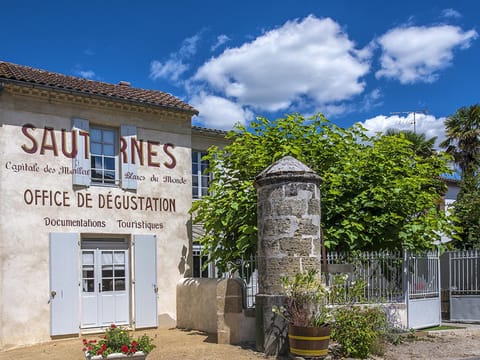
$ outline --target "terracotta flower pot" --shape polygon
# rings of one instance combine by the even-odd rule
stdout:
[[[302,327],[289,325],[288,335],[290,347],[290,353],[294,355],[310,357],[318,357],[327,355],[331,330],[331,326],[327,325],[318,327]]]

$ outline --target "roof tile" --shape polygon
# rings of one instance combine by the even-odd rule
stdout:
[[[31,83],[46,86],[55,89],[64,89],[76,92],[80,94],[90,94],[109,97],[113,100],[124,100],[144,104],[163,107],[188,112],[194,114],[198,114],[198,112],[194,107],[170,94],[155,90],[147,90],[139,88],[133,88],[126,84],[113,84],[69,76],[44,70],[19,65],[7,62],[0,61],[0,79],[12,80],[19,82]]]

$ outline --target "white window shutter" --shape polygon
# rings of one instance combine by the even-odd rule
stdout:
[[[89,133],[89,121],[84,119],[74,118],[73,121],[73,130],[76,130],[77,153],[73,160],[72,168],[73,172],[73,185],[90,186],[91,182],[91,176],[90,172],[91,168],[89,148],[89,138],[84,136],[85,135],[80,135],[80,132],[85,133]],[[87,139],[87,146],[85,143],[85,139]]]
[[[79,332],[80,317],[79,312],[79,275],[78,271],[79,263],[79,235],[75,233],[50,233],[50,320],[50,334],[53,336],[59,335],[76,334]]]
[[[158,290],[157,286],[156,235],[134,235],[134,263],[135,285],[135,293],[134,297],[135,307],[134,312],[136,329],[144,328],[157,327],[158,323],[157,306],[157,294]]]
[[[137,129],[135,126],[127,125],[121,125],[121,136],[124,140],[126,144],[125,154],[126,152],[126,158],[121,158],[121,185],[122,189],[129,190],[133,190],[137,189],[137,180],[135,179],[137,175],[137,166],[134,162],[132,151],[131,139],[136,138],[137,134]]]

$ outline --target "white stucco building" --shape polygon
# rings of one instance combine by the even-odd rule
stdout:
[[[175,326],[176,317],[175,287],[181,278],[191,275],[192,249],[189,211],[193,197],[199,197],[206,188],[207,180],[200,170],[199,155],[211,145],[224,143],[224,133],[191,126],[191,120],[198,110],[165,92],[132,88],[128,82],[111,84],[72,77],[0,61],[0,151],[1,156],[0,195],[0,348],[47,341],[54,337],[86,332],[114,323],[136,328]]]

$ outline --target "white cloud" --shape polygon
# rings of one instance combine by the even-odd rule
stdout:
[[[415,131],[418,133],[424,133],[427,139],[437,137],[436,144],[437,148],[439,143],[445,139],[445,127],[444,125],[445,117],[436,118],[435,116],[418,113],[415,114],[415,118],[413,113],[402,115],[393,115],[389,116],[381,115],[368,119],[361,123],[368,131],[368,135],[373,135],[379,132],[384,133],[389,129],[407,130],[414,131],[414,120],[415,122]]]
[[[217,96],[225,97],[241,105],[265,111],[274,111],[285,110],[299,103],[306,104],[319,110],[323,106],[334,104],[351,98],[363,92],[366,85],[361,78],[368,73],[370,52],[355,49],[355,45],[342,30],[339,24],[328,18],[320,19],[313,16],[309,16],[301,20],[288,21],[283,26],[267,32],[250,42],[236,48],[228,49],[199,68],[193,80],[204,84],[205,88],[215,91]]]
[[[163,62],[158,60],[151,61],[150,66],[150,76],[153,80],[166,79],[175,82],[177,82],[180,78],[189,68],[189,67],[184,61],[189,59],[197,53],[197,45],[202,35],[199,33],[191,37],[184,39],[180,48],[177,52],[174,52],[169,55],[169,59]]]
[[[469,47],[472,41],[478,37],[476,30],[464,31],[459,27],[448,25],[438,25],[440,26],[422,27],[416,26],[397,28],[391,30],[377,40],[382,49],[381,64],[381,69],[376,74],[377,78],[383,77],[397,79],[403,84],[409,84],[419,82],[432,83],[438,78],[438,71],[443,69],[450,65],[453,58],[453,52],[456,48],[465,49]]]
[[[211,47],[211,51],[213,51],[227,42],[231,40],[230,39],[227,35],[222,34],[222,35],[217,36],[217,40],[215,44]]]
[[[199,123],[203,126],[210,128],[225,130],[231,130],[236,123],[246,124],[245,123],[253,119],[253,113],[247,109],[242,108],[240,105],[227,99],[220,97],[207,94],[201,91],[198,95],[196,95],[190,99],[190,104],[196,108],[200,113],[199,117],[194,118],[195,123]]]
[[[446,18],[461,18],[462,16],[459,12],[453,9],[449,8],[448,9],[444,9],[442,12],[442,16]]]
[[[96,75],[94,71],[90,70],[83,70],[79,68],[77,68],[73,70],[74,74],[83,78],[90,79],[96,78],[95,77]]]
[[[383,95],[380,90],[380,89],[376,88],[371,91],[365,95],[361,103],[360,104],[360,110],[367,111],[368,111],[378,106],[382,105],[383,101]]]
[[[163,63],[156,60],[152,61],[150,65],[150,76],[153,80],[162,79],[168,79],[172,81],[177,81],[184,72],[188,70],[188,65],[183,64],[182,60],[170,59]]]
[[[191,37],[184,39],[181,46],[180,50],[178,51],[178,55],[179,57],[184,59],[189,58],[196,54],[197,50],[197,45],[201,38],[201,32],[200,32]]]

